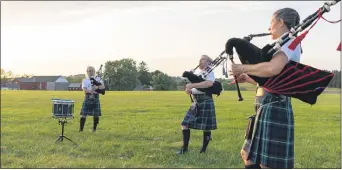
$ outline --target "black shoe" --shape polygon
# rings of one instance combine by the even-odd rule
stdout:
[[[202,148],[200,151],[200,153],[205,153],[206,151],[207,150]]]

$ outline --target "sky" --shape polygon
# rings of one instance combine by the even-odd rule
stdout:
[[[215,59],[223,50],[227,40],[234,37],[242,38],[247,35],[251,34],[268,32],[271,16],[277,9],[287,7],[296,9],[299,13],[302,20],[324,5],[324,1],[187,1],[152,1],[144,2],[136,1],[132,2],[126,1],[103,1],[99,2],[93,1],[37,1],[19,2],[1,1],[1,68],[16,74],[47,75],[67,75],[84,74],[88,65],[93,65],[96,69],[107,61],[119,60],[123,58],[132,58],[138,62],[145,61],[151,71],[158,69],[172,76],[180,76],[184,71],[192,69],[198,65],[199,58],[203,53]],[[333,24],[320,20],[302,42],[303,52],[300,62],[321,69],[340,70],[340,54],[336,49],[341,40],[341,23]],[[341,3],[332,7],[330,12],[323,15],[327,20],[339,20],[341,15]],[[272,42],[269,37],[253,38],[252,43],[260,47]],[[222,77],[222,66],[218,66],[214,73],[218,77]],[[237,55],[234,62],[239,63]]]

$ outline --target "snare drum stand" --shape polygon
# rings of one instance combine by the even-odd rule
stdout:
[[[57,140],[56,143],[58,142],[62,142],[63,141],[63,137],[64,138],[70,141],[74,144],[77,145],[77,144],[70,139],[68,137],[64,136],[64,126],[67,122],[67,120],[66,119],[62,120],[64,119],[59,119],[59,125],[62,125],[62,133]]]

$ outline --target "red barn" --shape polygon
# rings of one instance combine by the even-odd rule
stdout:
[[[18,84],[19,84],[20,90],[67,90],[69,85],[68,81],[62,76],[35,76],[31,78],[18,78],[14,79],[13,83]]]
[[[13,83],[18,85],[20,90],[46,90],[46,82],[34,82],[34,79],[32,78],[17,78],[13,80]]]
[[[19,87],[20,87],[21,90],[46,90],[46,82],[21,82]]]

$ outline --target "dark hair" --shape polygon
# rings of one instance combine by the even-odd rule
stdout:
[[[276,18],[281,19],[283,20],[287,28],[290,29],[298,25],[300,21],[300,17],[297,11],[291,8],[283,8],[278,10],[274,13],[274,14]]]
[[[300,17],[297,11],[291,8],[284,8],[277,10],[274,14],[275,18],[282,19],[288,30],[289,29],[293,28],[298,25],[299,25],[300,19]],[[303,53],[302,47],[301,49],[301,53]],[[300,45],[301,47],[301,44]]]

